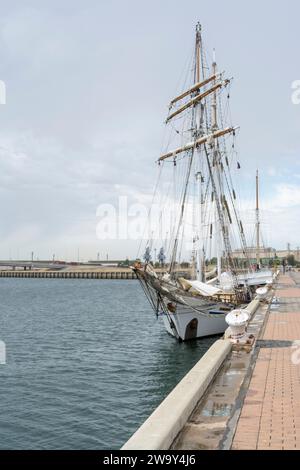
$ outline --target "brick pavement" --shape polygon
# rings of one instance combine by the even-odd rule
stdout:
[[[275,295],[279,300],[278,308],[275,307],[271,309],[263,336],[263,341],[256,362],[237,425],[232,445],[232,450],[256,449],[260,450],[277,449],[287,450],[300,449],[300,289],[296,287],[296,280],[300,285],[300,273],[288,273],[279,277],[278,284]]]

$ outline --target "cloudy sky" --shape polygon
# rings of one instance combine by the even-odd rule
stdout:
[[[292,103],[292,82],[300,80],[299,47],[299,28],[300,4],[295,0],[238,2],[234,0],[207,2],[196,0],[177,1],[111,0],[84,0],[0,1],[0,79],[6,83],[6,105],[0,105],[0,258],[29,258],[32,250],[39,259],[51,257],[77,259],[79,249],[81,259],[96,258],[98,251],[102,259],[108,253],[110,258],[133,257],[137,254],[137,241],[97,240],[97,206],[106,203],[117,203],[119,195],[127,195],[132,203],[147,201],[153,188],[157,171],[155,161],[159,155],[168,103],[178,89],[178,82],[192,51],[195,23],[199,20],[203,25],[205,43],[208,50],[216,49],[220,68],[234,78],[231,103],[233,121],[240,126],[239,141],[240,160],[242,164],[241,183],[245,200],[254,199],[255,169],[259,168],[261,174],[264,232],[267,245],[283,249],[289,241],[294,248],[300,244],[300,106]]]

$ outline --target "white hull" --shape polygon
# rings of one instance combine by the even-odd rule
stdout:
[[[201,314],[187,307],[177,306],[176,313],[169,312],[168,316],[164,313],[162,316],[165,328],[169,334],[183,341],[209,336],[220,334],[224,333],[224,332],[228,326],[225,321],[225,315],[221,314],[213,316]]]
[[[270,284],[273,282],[273,273],[269,270],[263,270],[256,272],[252,273],[248,273],[244,275],[240,275],[238,276],[238,280],[240,284],[245,284],[245,280],[246,281],[248,286],[259,286],[263,285]]]
[[[156,314],[163,318],[165,328],[169,334],[182,341],[205,337],[224,333],[227,327],[225,320],[226,316],[236,305],[214,300],[209,297],[189,293],[180,289],[177,284],[164,279],[160,280],[157,275],[148,265],[145,270],[135,268],[134,270],[143,287],[146,294]],[[211,290],[213,286],[205,286]],[[200,283],[202,289],[204,284]],[[199,286],[199,282],[196,287]]]

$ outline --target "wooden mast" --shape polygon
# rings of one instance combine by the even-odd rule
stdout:
[[[194,141],[186,149],[186,145],[183,151],[182,148],[175,150],[179,153],[186,150],[191,150],[186,177],[184,190],[182,200],[179,220],[175,237],[174,243],[169,270],[169,274],[172,275],[173,269],[175,265],[179,238],[179,234],[183,219],[185,210],[185,204],[188,191],[188,185],[193,162],[194,153],[196,146],[196,138],[197,134],[194,132]],[[195,58],[194,79],[194,84],[200,81],[200,50],[199,43],[201,39],[201,27],[200,23],[197,23],[196,28]],[[191,125],[191,129],[196,128],[195,117],[195,107],[192,112]],[[171,155],[165,154],[158,160],[162,160],[166,158]],[[193,259],[193,270],[195,270],[195,259]],[[177,112],[172,114],[177,115]],[[190,105],[186,106],[189,107]]]
[[[217,122],[217,99],[216,90],[217,90],[216,86],[216,82],[214,79],[214,87],[211,89],[214,89],[212,104],[212,130],[213,132],[217,130],[218,127]],[[217,72],[217,66],[215,56],[215,50],[213,54],[212,74],[214,76],[216,76]]]
[[[217,259],[217,276],[220,282],[220,278],[222,269],[222,253],[221,242],[222,238],[221,233],[221,226],[220,217],[218,213],[218,209],[216,204],[215,212],[216,222],[216,237]],[[215,171],[219,187],[219,192],[222,198],[220,174],[218,159],[217,138],[212,143],[213,163],[214,161]],[[217,115],[217,95],[215,90],[212,97],[211,109],[212,119],[211,124],[211,128],[212,134],[216,132],[218,128]],[[215,53],[215,49],[213,52],[212,75],[216,75],[217,71],[217,67]],[[215,201],[217,201],[217,195],[215,195]],[[214,85],[216,85],[216,81],[214,81]]]
[[[197,237],[196,260],[196,278],[198,281],[205,282],[204,266],[205,266],[204,260],[203,253],[201,253],[202,243],[202,238],[199,232]],[[199,83],[201,79],[201,50],[202,46],[201,29],[201,24],[198,22],[196,26],[196,59],[195,82]],[[199,212],[197,214],[201,229],[202,231],[202,176],[200,172],[195,175],[198,188],[198,195],[197,206],[199,208]],[[200,102],[200,114],[198,105],[195,118],[195,137],[200,136],[200,132],[202,127],[202,105]],[[207,79],[202,82],[206,84],[209,83],[212,79]]]
[[[259,209],[259,180],[258,171],[257,169],[256,176],[256,262],[259,267],[260,264],[260,228]]]

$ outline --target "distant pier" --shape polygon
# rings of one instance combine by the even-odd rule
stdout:
[[[128,279],[132,280],[137,278],[136,277],[132,270],[128,270],[114,271],[90,271],[78,270],[62,271],[38,270],[0,270],[0,278],[44,278],[67,279],[115,279],[121,280]]]
[[[0,260],[0,278],[33,278],[48,279],[52,278],[57,279],[83,279],[114,280],[136,280],[137,278],[134,272],[130,267],[130,264],[123,264],[124,262],[116,260],[112,261],[106,261],[72,262],[48,260]],[[191,274],[191,268],[179,266],[176,270],[178,276],[190,278]],[[155,270],[158,274],[164,272],[163,267],[156,267]]]
[[[6,269],[0,269],[0,278],[39,278],[43,279],[47,278],[62,279],[99,279],[106,280],[104,279],[123,280],[137,280],[136,276],[132,269],[125,267],[109,267],[105,266],[99,267],[86,266],[80,265],[82,266],[65,267],[53,269],[49,268],[38,268],[25,265],[22,267]],[[189,277],[190,273],[190,269],[181,268],[177,273],[186,277]],[[157,268],[156,272],[161,272],[162,268]]]

